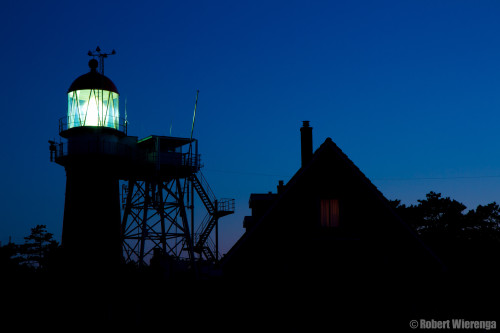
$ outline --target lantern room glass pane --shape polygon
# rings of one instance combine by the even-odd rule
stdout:
[[[87,126],[99,126],[119,129],[119,96],[117,93],[105,90],[87,89],[83,90],[72,91],[68,93],[68,121],[67,128],[69,129],[74,127]]]

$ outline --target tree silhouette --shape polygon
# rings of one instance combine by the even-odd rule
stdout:
[[[494,202],[485,206],[479,205],[474,212],[474,210],[469,211],[466,216],[467,224],[466,226],[467,230],[476,231],[482,234],[486,233],[489,235],[496,235],[500,228],[500,207]]]
[[[476,208],[465,213],[466,206],[459,202],[432,191],[426,195],[425,200],[419,200],[417,205],[406,206],[401,204],[399,200],[394,200],[390,202],[402,219],[412,226],[424,242],[428,245],[452,268],[478,267],[496,269],[500,251],[500,207],[494,202],[484,206],[480,205]]]
[[[46,225],[38,225],[31,229],[31,234],[23,239],[25,239],[25,244],[20,245],[20,250],[19,252],[22,258],[23,263],[36,268],[41,269],[45,267],[50,253],[54,252],[58,248],[58,243],[53,238],[53,234],[47,232]]]
[[[19,246],[9,241],[9,243],[0,247],[0,266],[4,272],[7,271],[11,271],[16,270],[20,266],[21,260],[18,256],[19,250]]]
[[[400,216],[416,230],[420,235],[424,236],[427,234],[450,234],[455,233],[463,227],[465,222],[463,212],[467,207],[459,202],[448,197],[444,198],[439,194],[432,191],[426,194],[426,199],[422,200],[418,200],[419,205],[413,205],[409,206],[401,205],[399,200],[392,201],[392,204],[396,209]]]

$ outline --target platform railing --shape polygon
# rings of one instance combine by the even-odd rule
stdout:
[[[217,202],[218,207],[217,208],[219,212],[234,212],[235,208],[235,199],[220,198]]]
[[[124,133],[127,134],[128,121],[124,118],[118,117],[107,117],[108,121],[105,123],[97,125],[93,125],[93,127],[99,127],[112,128]],[[73,121],[68,121],[68,117],[66,116],[59,119],[59,134],[69,129],[79,127],[86,127],[86,126],[90,127],[90,125],[85,125],[85,123],[81,121],[77,120]]]
[[[186,167],[194,168],[197,170],[201,167],[200,162],[201,158],[200,154],[187,153],[173,152],[166,152],[162,153],[154,152],[143,152],[140,158],[144,162],[153,164],[160,168],[163,166]]]

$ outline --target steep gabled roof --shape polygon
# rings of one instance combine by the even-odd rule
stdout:
[[[356,177],[357,177],[367,190],[370,191],[383,207],[387,211],[393,216],[396,221],[400,224],[415,238],[425,251],[426,251],[442,266],[442,262],[419,238],[416,234],[396,213],[389,203],[389,202],[377,188],[332,140],[331,138],[327,138],[321,146],[317,149],[308,163],[299,169],[286,185],[284,191],[278,195],[276,199],[266,212],[255,224],[251,229],[246,231],[238,241],[233,246],[226,255],[222,258],[221,263],[223,265],[231,259],[246,242],[248,242],[259,229],[265,226],[266,221],[271,213],[282,201],[286,200],[289,194],[301,179],[315,164],[319,163],[320,158],[327,154],[332,154],[344,163],[344,164],[352,173]]]

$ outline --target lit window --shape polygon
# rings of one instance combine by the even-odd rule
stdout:
[[[339,227],[339,201],[336,199],[322,199],[321,202],[321,226],[326,227]]]

